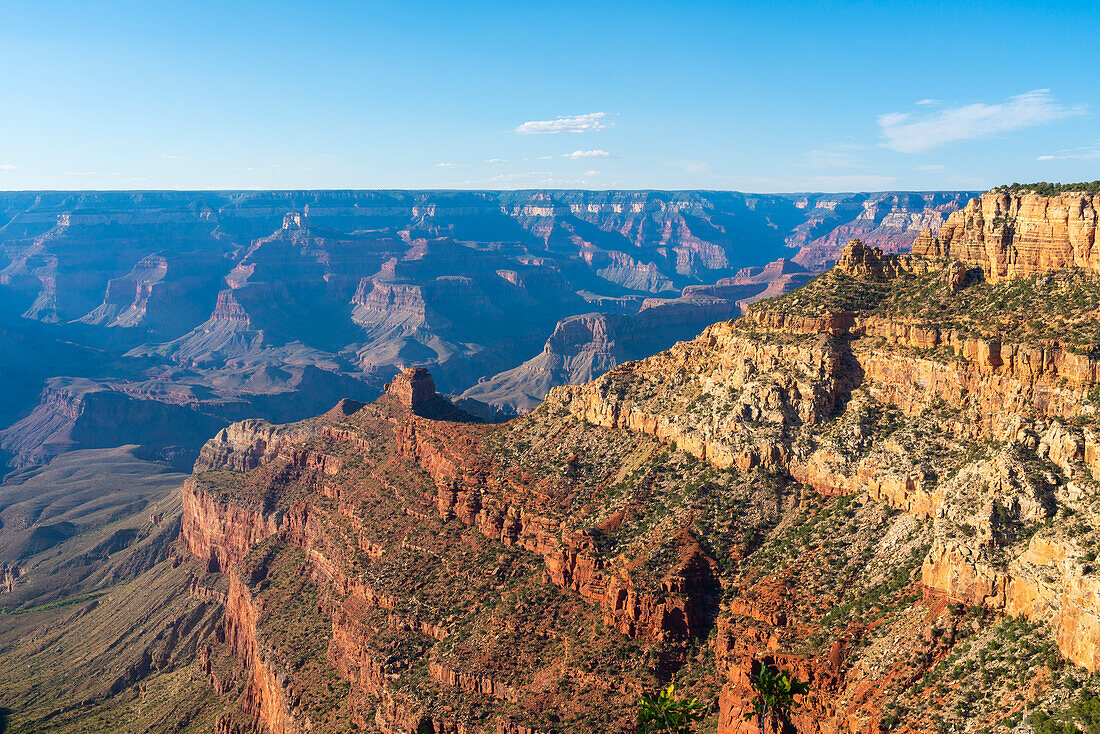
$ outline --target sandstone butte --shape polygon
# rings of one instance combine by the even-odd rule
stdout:
[[[923,232],[910,255],[889,255],[853,240],[833,269],[798,291],[754,305],[742,319],[714,324],[696,338],[647,359],[623,364],[588,385],[557,387],[537,410],[501,426],[478,423],[438,396],[426,370],[408,369],[371,405],[345,401],[323,416],[283,427],[252,420],[230,425],[207,443],[183,492],[182,543],[193,557],[191,595],[224,605],[219,631],[196,652],[213,691],[217,732],[346,731],[527,734],[632,731],[638,693],[673,681],[709,706],[705,731],[752,733],[750,676],[764,664],[791,670],[812,686],[787,722],[765,721],[763,729],[808,732],[922,732],[953,726],[1006,731],[1092,687],[1100,661],[1100,573],[1097,569],[1100,356],[1093,351],[1100,330],[1096,198],[987,194],[950,216],[938,235]]]

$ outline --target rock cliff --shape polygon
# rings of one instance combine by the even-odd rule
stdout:
[[[190,484],[183,536],[199,558],[230,575],[266,615],[249,624],[248,661],[265,649],[234,719],[261,730],[300,731],[350,719],[381,731],[630,731],[635,692],[670,679],[710,702],[710,724],[719,732],[749,732],[750,678],[764,664],[792,670],[812,688],[788,724],[805,732],[926,731],[942,713],[943,701],[967,701],[971,715],[1000,726],[1012,716],[1016,682],[976,653],[998,641],[1036,681],[1026,695],[1042,706],[1067,685],[1050,673],[1066,663],[1096,670],[1100,608],[1087,549],[1095,545],[1091,498],[1100,447],[1093,396],[1100,377],[1098,357],[1038,332],[1005,327],[1000,334],[969,329],[966,318],[1003,299],[1007,285],[947,258],[885,253],[857,241],[845,248],[835,269],[796,292],[752,305],[745,317],[712,325],[695,339],[648,358],[619,365],[587,385],[556,387],[536,410],[501,427],[424,416],[423,406],[439,399],[426,372],[406,371],[374,405],[345,407],[289,428],[234,426],[209,444]],[[1055,299],[1065,320],[1076,322],[1092,312],[1092,275],[1075,273],[1029,286],[1036,298],[1072,287],[1080,299]],[[292,654],[303,593],[309,601],[309,624],[328,631],[328,646],[307,661]],[[971,664],[984,675],[943,690],[922,682]],[[339,699],[326,698],[317,673],[330,665],[350,687]],[[278,691],[262,681],[286,676]]]
[[[1097,212],[1100,207],[1100,196],[1082,193],[1068,193],[1052,196],[1029,193],[1002,193],[993,191],[971,200],[962,210],[952,213],[936,233],[925,229],[914,242],[913,251],[917,256],[956,259],[973,268],[979,268],[989,280],[1035,276],[1075,267],[1096,272],[1100,267],[1100,253],[1096,252],[1100,227]]]
[[[661,350],[736,312],[726,300],[744,303],[801,285],[801,275],[789,271],[764,286],[692,292],[808,246],[824,257],[839,247],[831,233],[861,211],[873,242],[890,247],[886,212],[902,206],[915,220],[921,207],[939,211],[960,195],[898,198],[897,194],[766,196],[724,192],[529,191],[525,192],[331,192],[37,192],[0,194],[0,347],[19,368],[0,373],[0,428],[15,431],[3,460],[13,468],[41,462],[53,454],[41,444],[50,435],[29,424],[11,425],[29,415],[48,380],[93,380],[103,394],[124,392],[152,415],[183,393],[200,412],[233,420],[251,416],[281,422],[312,416],[342,396],[373,399],[396,372],[408,365],[429,366],[442,389],[456,394],[490,380],[490,402],[501,407],[528,409],[560,380],[587,380],[622,361]],[[590,315],[637,315],[648,297],[670,303],[665,319],[642,313],[637,326],[617,329],[631,345],[606,347],[597,328],[590,342],[545,370],[536,364],[559,324]],[[178,454],[192,459],[202,442],[190,434]],[[895,233],[908,244],[907,225]],[[91,399],[89,411],[107,403]]]

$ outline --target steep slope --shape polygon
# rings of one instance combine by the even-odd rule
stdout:
[[[559,322],[539,355],[510,370],[504,371],[468,389],[462,394],[510,412],[526,412],[539,404],[553,387],[564,384],[579,384],[595,379],[620,363],[654,354],[681,340],[690,339],[711,322],[740,315],[751,302],[785,293],[804,284],[812,276],[799,266],[782,259],[761,268],[745,268],[732,278],[721,279],[714,285],[684,287],[681,297],[669,299],[646,298],[637,313],[593,313],[570,317]]]
[[[235,425],[208,443],[184,492],[183,542],[228,588],[223,636],[247,676],[226,721],[244,731],[292,732],[354,725],[372,731],[497,732],[631,731],[637,693],[672,679],[710,705],[706,731],[749,732],[750,676],[764,664],[790,669],[812,686],[788,724],[803,732],[931,731],[941,725],[1015,729],[1062,710],[1085,711],[1100,695],[1100,598],[1092,565],[1097,547],[1097,342],[1098,280],[1079,270],[997,280],[949,259],[890,254],[853,241],[831,271],[791,294],[754,304],[743,319],[715,324],[694,340],[647,359],[620,365],[588,385],[555,387],[541,407],[501,427],[448,419],[424,372],[405,373],[372,405],[345,403],[321,417],[286,427],[257,423]]]
[[[52,386],[94,383],[82,413],[88,423],[107,427],[115,414],[90,415],[124,393],[131,416],[175,414],[179,438],[148,446],[153,452],[179,445],[178,457],[194,458],[204,426],[192,413],[231,419],[255,415],[279,422],[322,411],[340,392],[359,399],[376,397],[383,383],[407,365],[429,366],[443,389],[454,394],[473,388],[497,406],[526,409],[559,381],[585,380],[622,361],[664,348],[715,320],[737,314],[731,302],[744,303],[802,285],[804,274],[784,273],[767,288],[737,281],[739,271],[813,245],[812,267],[836,253],[840,228],[862,232],[894,247],[904,246],[915,221],[935,222],[962,194],[753,195],[734,192],[517,191],[513,192],[289,191],[281,192],[0,192],[0,341],[17,355],[0,370],[0,418],[6,465],[23,466],[48,460],[58,449],[102,444],[70,440],[45,427],[59,421]],[[602,343],[603,326],[592,329],[592,341],[556,355],[556,327],[582,315],[583,321],[616,323],[614,345]],[[641,309],[652,297],[669,303],[659,313]],[[297,412],[277,409],[286,403],[302,408]]]

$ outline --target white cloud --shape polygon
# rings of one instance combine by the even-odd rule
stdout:
[[[576,150],[571,153],[563,154],[561,158],[565,158],[575,160],[595,158],[607,158],[611,157],[610,153],[600,149],[595,149],[591,150]]]
[[[1100,159],[1100,140],[1098,140],[1097,145],[1068,149],[1062,149],[1053,154],[1043,155],[1037,157],[1037,161],[1062,160],[1089,160]]]
[[[450,162],[439,162],[434,165],[434,167],[439,168],[443,168],[450,169],[457,168],[461,167],[461,164]]]
[[[602,112],[591,113],[573,116],[561,116],[552,120],[524,122],[512,131],[517,134],[538,134],[579,133],[599,131],[609,126],[604,120],[606,113]]]
[[[159,156],[161,159],[172,160],[176,160],[184,158],[182,155],[174,154],[163,154]]]
[[[8,171],[17,169],[15,168],[17,167],[13,164],[4,163],[6,164],[0,164],[0,170]]]
[[[888,113],[878,116],[881,135],[886,140],[880,145],[894,151],[906,153],[921,153],[950,142],[975,139],[1010,131],[1046,124],[1084,112],[1085,106],[1068,106],[1058,103],[1047,89],[1037,89],[1015,96],[1004,102],[996,104],[977,103],[925,113]]]
[[[61,175],[72,176],[88,176],[97,175],[94,171],[64,171]]]
[[[588,177],[592,177],[600,175],[600,172],[597,170],[590,170],[584,172],[581,176]]]
[[[941,102],[936,99],[926,98],[918,101],[914,104],[921,106],[930,106],[937,105]]]
[[[497,165],[507,163],[507,159],[499,158],[491,158],[486,160],[486,163]]]

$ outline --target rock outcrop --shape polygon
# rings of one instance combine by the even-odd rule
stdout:
[[[413,412],[426,406],[436,397],[435,384],[428,370],[422,367],[409,368],[398,374],[386,388],[388,392],[396,397],[404,408]]]
[[[584,381],[619,363],[659,351],[736,312],[737,306],[799,286],[807,279],[787,263],[767,286],[748,282],[707,291],[747,267],[758,267],[827,238],[860,210],[878,212],[862,222],[886,238],[884,212],[899,207],[918,219],[917,209],[940,210],[952,198],[887,194],[784,196],[711,192],[531,191],[521,192],[16,192],[0,195],[0,303],[0,349],[18,368],[0,376],[0,431],[29,415],[47,380],[86,380],[139,401],[171,402],[180,394],[227,422],[253,416],[284,423],[315,414],[342,396],[372,400],[399,369],[413,364],[430,368],[442,391],[455,394],[492,380],[487,399],[498,408],[528,409],[561,380]],[[626,343],[605,348],[598,333],[557,369],[534,364],[560,324],[592,314],[641,317],[618,330]],[[3,458],[13,468],[38,463],[52,454],[30,440],[47,434],[24,425]],[[194,457],[206,435],[180,440],[177,463],[181,468]],[[650,296],[671,307],[661,315],[638,313]]]
[[[950,215],[937,233],[925,229],[913,244],[913,254],[924,257],[956,259],[973,268],[980,268],[989,281],[1034,276],[1070,268],[1100,271],[1100,252],[1097,248],[1100,231],[1100,196],[1069,193],[1053,196],[990,192],[972,200],[961,210]]]

